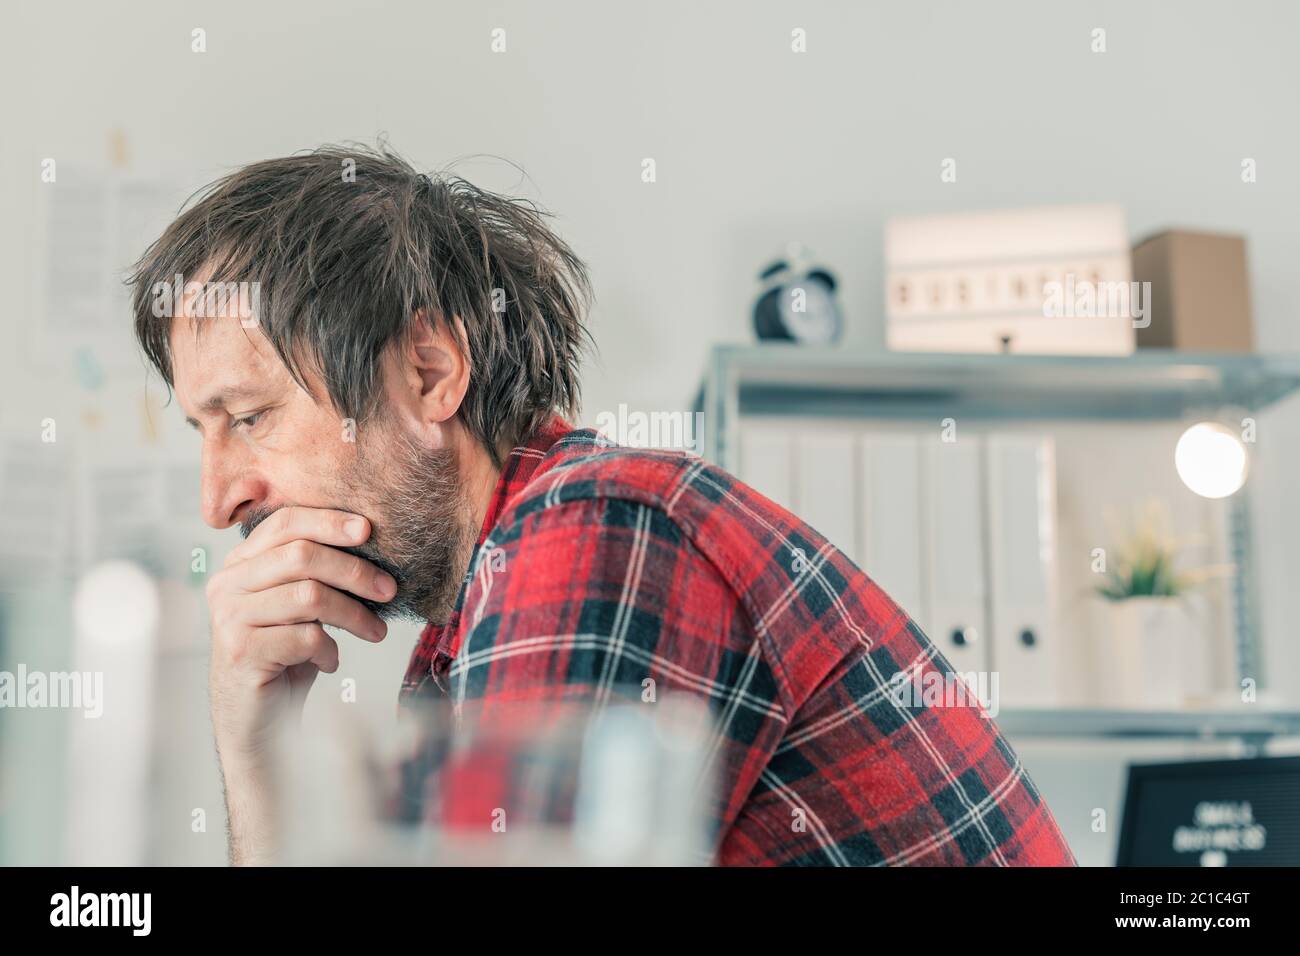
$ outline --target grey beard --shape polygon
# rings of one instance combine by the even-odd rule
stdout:
[[[462,495],[457,456],[452,449],[425,449],[403,432],[397,432],[384,450],[384,461],[373,461],[361,455],[340,484],[337,509],[363,514],[371,523],[371,537],[360,546],[337,546],[339,550],[361,557],[393,577],[397,584],[396,596],[384,603],[347,592],[353,598],[384,620],[428,621],[444,625],[452,610],[467,568],[473,543],[466,504]],[[244,538],[275,510],[259,509],[240,524]],[[362,500],[361,489],[370,491],[369,514],[350,504],[350,500]]]

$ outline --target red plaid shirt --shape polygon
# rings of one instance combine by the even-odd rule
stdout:
[[[455,610],[445,627],[426,626],[410,660],[401,699],[428,692],[479,702],[560,700],[619,684],[640,687],[643,680],[704,697],[725,741],[717,763],[716,862],[726,865],[1075,865],[1075,859],[1045,803],[1009,743],[977,704],[942,707],[899,698],[894,675],[953,671],[934,644],[884,592],[820,534],[728,473],[688,454],[624,448],[556,418],[529,442],[513,451],[502,472]],[[476,573],[490,554],[508,574]]]

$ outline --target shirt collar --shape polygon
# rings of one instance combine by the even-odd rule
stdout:
[[[473,559],[513,498],[528,484],[537,468],[554,444],[567,433],[573,431],[573,426],[560,416],[554,414],[524,442],[511,451],[504,464],[484,517],[466,574],[466,581],[473,567]],[[449,645],[455,632],[465,588],[463,582],[455,608],[444,626],[428,622],[422,631],[419,643],[421,647],[434,647],[436,652],[450,658],[455,653]]]

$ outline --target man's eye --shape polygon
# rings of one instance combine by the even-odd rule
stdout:
[[[246,428],[254,426],[265,412],[258,412],[240,418],[234,419],[231,426],[233,428],[244,427]]]

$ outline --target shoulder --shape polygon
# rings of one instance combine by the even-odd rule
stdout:
[[[684,558],[705,559],[692,545],[692,474],[707,465],[698,457],[678,452],[624,447],[612,443],[594,430],[584,429],[568,433],[551,447],[525,486],[512,496],[485,539],[482,554],[504,548],[527,551],[535,555],[557,556],[563,552],[581,552],[585,560],[612,560],[634,548],[644,548],[648,542],[686,552]]]
[[[589,591],[601,600],[631,601],[641,607],[692,606],[701,615],[706,607],[725,613],[743,603],[744,595],[715,547],[699,534],[696,479],[702,471],[718,471],[696,456],[674,452],[616,446],[592,430],[571,432],[553,445],[526,484],[513,495],[486,536],[476,555],[467,603],[471,606],[491,591],[493,566],[523,570],[513,581],[511,595],[497,594],[492,600],[531,603],[542,591],[574,598]]]
[[[514,498],[501,517],[501,523],[573,501],[599,499],[635,502],[667,511],[674,491],[686,472],[701,462],[697,457],[681,452],[624,447],[610,442],[594,430],[584,429],[566,434],[552,446],[528,483]]]
[[[487,538],[494,548],[527,538],[559,540],[550,530],[591,538],[582,528],[640,527],[712,564],[758,620],[765,618],[773,605],[788,603],[791,587],[805,593],[812,613],[820,614],[827,602],[826,596],[846,592],[861,572],[829,541],[794,515],[719,467],[689,453],[618,446],[592,429],[570,432],[553,445],[525,487],[512,498]],[[613,535],[603,549],[616,557],[620,545],[635,542],[635,537]]]
[[[654,509],[694,539],[706,523],[742,514],[755,515],[769,512],[776,507],[722,469],[688,452],[628,447],[614,444],[595,430],[583,429],[568,433],[553,445],[527,485],[517,494],[502,513],[493,532],[536,521],[565,520],[565,514],[627,513],[629,504]],[[589,502],[587,506],[563,507],[578,502]]]
[[[747,655],[757,648],[773,670],[785,711],[792,714],[813,687],[867,650],[893,646],[905,629],[905,616],[848,558],[813,528],[725,471],[692,454],[616,446],[592,430],[567,433],[551,447],[524,488],[515,494],[486,537],[468,602],[471,624],[488,611],[473,610],[487,604],[513,612],[542,603],[619,606],[631,601],[657,619],[678,609],[702,620],[721,613],[736,624],[729,651]],[[512,569],[508,580],[492,578],[491,558]]]

